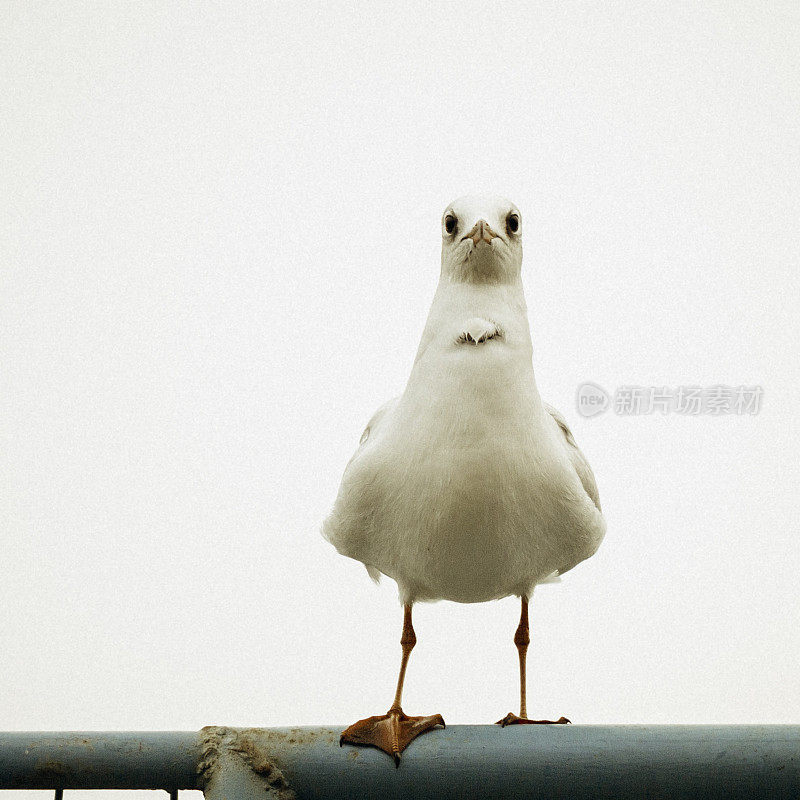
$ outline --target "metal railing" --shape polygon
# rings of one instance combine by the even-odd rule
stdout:
[[[705,726],[567,725],[563,726],[454,726],[424,734],[404,751],[399,770],[388,756],[372,748],[339,747],[339,728],[246,729],[210,727],[197,732],[67,733],[0,733],[0,789],[53,789],[57,800],[69,789],[164,789],[175,800],[180,789],[201,789],[208,800],[375,798],[381,800],[438,798],[619,798],[800,798],[800,725]]]

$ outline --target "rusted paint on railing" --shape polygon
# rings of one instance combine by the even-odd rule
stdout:
[[[475,797],[528,798],[644,797],[725,799],[800,798],[800,726],[570,726],[454,726],[424,734],[404,751],[399,770],[387,755],[373,748],[338,747],[340,728],[243,729],[213,726],[198,732],[122,733],[0,733],[0,789],[66,789],[139,788],[166,789],[173,796],[178,789],[203,789],[208,800],[292,800],[360,797],[378,800]]]
[[[0,733],[0,789],[138,789],[157,788],[170,790],[196,788],[197,780],[196,770],[200,752],[197,733],[192,732],[40,732],[36,733]]]

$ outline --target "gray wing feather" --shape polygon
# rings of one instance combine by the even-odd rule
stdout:
[[[545,408],[560,428],[564,436],[570,460],[577,473],[585,491],[592,500],[599,511],[601,511],[598,489],[594,475],[585,457],[577,445],[563,415],[556,409],[548,404],[544,404]]]
[[[382,405],[374,414],[368,423],[360,438],[359,447],[349,462],[351,463],[357,458],[363,446],[370,440],[374,440],[381,432],[381,423],[385,420],[400,398],[395,397]],[[364,564],[370,578],[376,583],[380,582],[381,573],[374,565]]]

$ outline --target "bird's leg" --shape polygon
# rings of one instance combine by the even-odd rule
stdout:
[[[563,716],[556,720],[532,720],[527,717],[526,696],[526,655],[530,641],[528,615],[528,598],[522,595],[521,602],[521,612],[520,621],[514,637],[514,642],[518,650],[520,677],[520,712],[519,716],[511,712],[496,723],[504,727],[511,724],[566,724],[570,721]]]
[[[439,725],[444,726],[444,721],[441,715],[411,717],[404,714],[401,707],[402,692],[407,665],[411,651],[416,643],[416,637],[413,629],[411,605],[407,603],[404,607],[404,624],[401,638],[402,656],[394,702],[386,714],[360,720],[347,728],[340,736],[340,746],[344,743],[375,746],[393,757],[397,767],[400,762],[400,754],[413,739]]]
[[[404,623],[400,641],[402,650],[401,664],[397,683],[395,696],[392,708],[399,710],[401,706],[402,692],[408,661],[411,653],[417,641],[412,622],[412,614],[411,605],[404,605]]]
[[[514,642],[518,650],[520,678],[520,712],[519,716],[522,718],[527,718],[526,697],[526,656],[528,647],[530,642],[528,612],[528,599],[522,596],[521,601],[521,615],[519,624],[514,637]]]

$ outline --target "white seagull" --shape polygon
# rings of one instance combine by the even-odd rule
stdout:
[[[541,401],[534,377],[531,339],[521,275],[522,227],[520,211],[505,198],[463,197],[450,204],[442,216],[442,250],[440,279],[405,392],[377,410],[363,432],[358,449],[347,465],[333,510],[323,524],[323,535],[344,555],[360,561],[376,581],[382,573],[396,580],[404,610],[401,665],[394,702],[387,713],[358,721],[342,732],[341,742],[376,746],[399,760],[403,748],[418,735],[445,723],[440,715],[409,717],[401,709],[401,695],[408,658],[416,641],[410,613],[414,602],[444,599],[464,603],[482,602],[514,595],[521,597],[521,617],[514,639],[520,658],[520,715],[509,713],[498,724],[547,724],[551,720],[530,720],[526,711],[525,660],[528,643],[528,601],[537,584],[553,580],[595,553],[606,531],[595,479],[562,414]]]

